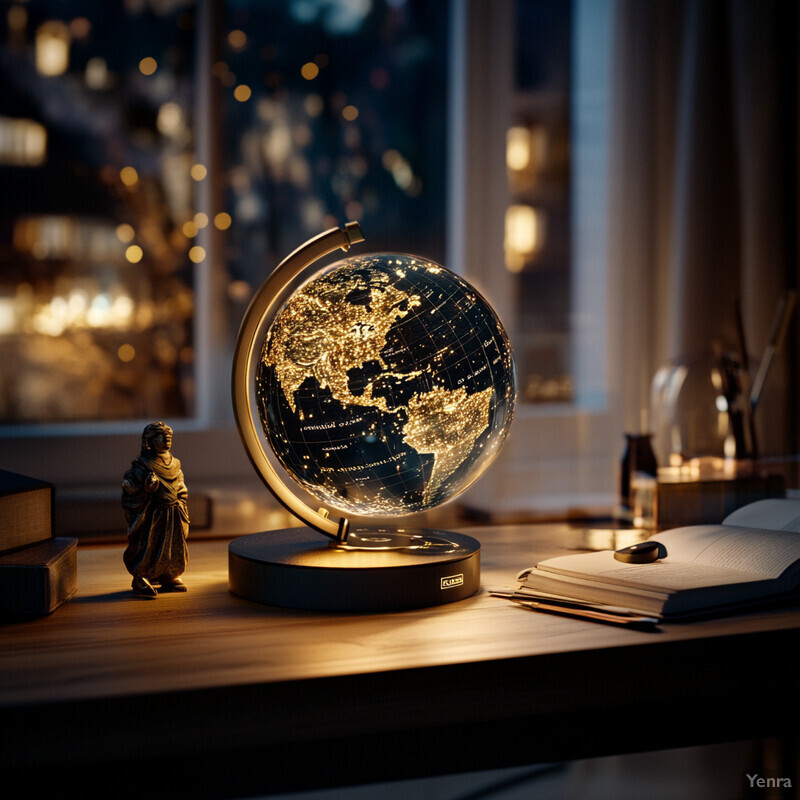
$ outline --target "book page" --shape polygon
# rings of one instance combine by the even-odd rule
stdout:
[[[695,525],[676,528],[661,532],[652,536],[650,540],[660,542],[666,547],[668,556],[672,561],[691,562],[695,561],[708,547],[712,543],[720,537],[724,537],[729,529],[715,523],[714,525]]]
[[[702,564],[753,573],[766,577],[778,577],[800,557],[800,533],[786,531],[713,525],[698,525],[674,529],[657,534],[651,539],[662,543],[667,551],[666,561]]]
[[[785,498],[761,500],[754,502],[736,510],[726,517],[722,524],[732,526],[800,532],[800,499]]]
[[[746,528],[726,527],[720,529],[720,533],[709,540],[704,548],[696,553],[692,563],[751,573],[770,578],[777,578],[795,562],[800,558],[800,533],[793,532]],[[669,544],[663,542],[667,548],[667,562],[677,560],[677,552],[670,550]]]
[[[689,589],[744,583],[763,580],[760,574],[743,574],[738,570],[695,563],[670,563],[669,559],[648,564],[626,564],[614,559],[612,550],[592,553],[556,557],[539,563],[536,569],[568,576],[636,588],[644,594],[662,595]],[[535,577],[530,575],[527,584],[535,584]]]
[[[722,525],[694,525],[661,532],[651,538],[665,545],[669,561],[689,562],[738,570],[771,578],[778,577],[796,561],[800,560],[800,500],[774,499],[752,503],[730,514]]]

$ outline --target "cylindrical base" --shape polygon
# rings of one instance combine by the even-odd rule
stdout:
[[[291,528],[283,530],[258,533],[237,538],[229,544],[229,588],[232,593],[249,600],[270,605],[310,610],[372,612],[395,611],[438,605],[464,599],[476,593],[480,587],[480,543],[472,537],[455,533],[422,529],[402,531],[357,530],[351,533],[343,547],[334,546],[311,528]]]

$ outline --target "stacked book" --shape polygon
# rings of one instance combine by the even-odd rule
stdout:
[[[0,469],[0,615],[36,615],[49,614],[74,595],[77,589],[77,539],[53,537],[54,488],[52,484]]]

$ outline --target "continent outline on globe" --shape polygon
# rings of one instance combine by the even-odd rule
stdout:
[[[513,416],[515,393],[513,358],[505,330],[486,300],[468,283],[439,264],[409,255],[378,253],[344,259],[307,279],[276,314],[262,344],[256,380],[260,422],[271,448],[290,476],[315,497],[347,513],[395,516],[429,509],[458,495],[484,471],[502,444]]]

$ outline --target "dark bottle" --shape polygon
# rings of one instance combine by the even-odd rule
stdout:
[[[640,473],[656,477],[657,473],[657,464],[652,445],[652,434],[625,434],[626,444],[621,463],[620,490],[620,502],[623,509],[631,509],[630,485],[632,476],[636,473]]]

